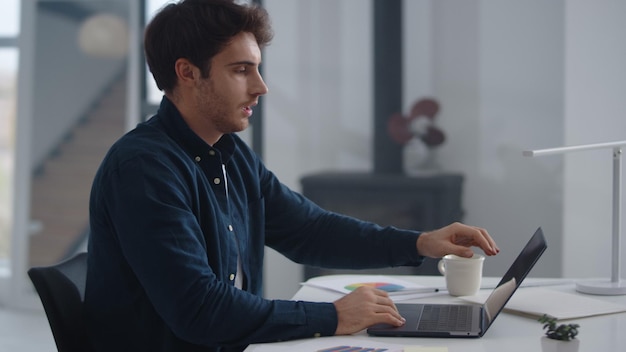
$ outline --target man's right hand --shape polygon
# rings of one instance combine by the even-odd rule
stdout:
[[[362,286],[349,294],[334,302],[338,318],[338,323],[335,335],[346,335],[355,333],[375,324],[384,323],[396,326],[402,326],[406,320],[399,314],[395,305],[386,292],[366,286]]]

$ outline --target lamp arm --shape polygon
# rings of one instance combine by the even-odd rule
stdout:
[[[599,149],[615,148],[619,147],[626,146],[626,141],[616,141],[614,142],[601,143],[582,145],[572,146],[553,148],[534,150],[526,150],[522,152],[523,156],[531,157],[548,155],[561,154],[571,152],[588,150]]]
[[[534,150],[527,150],[522,152],[522,155],[529,157],[560,154],[571,152],[582,151],[596,149],[604,149],[613,148],[613,182],[612,186],[613,190],[612,201],[612,260],[611,283],[616,287],[621,287],[620,278],[620,251],[621,247],[620,243],[621,225],[621,165],[622,147],[626,146],[626,141],[611,142],[564,147]],[[623,291],[626,293],[626,287]],[[621,290],[618,294],[622,294]]]

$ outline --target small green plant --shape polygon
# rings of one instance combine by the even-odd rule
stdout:
[[[579,324],[563,324],[557,325],[557,319],[548,315],[544,314],[541,318],[538,319],[539,322],[544,324],[543,328],[547,337],[551,339],[565,341],[569,341],[573,339],[577,336],[578,332]]]

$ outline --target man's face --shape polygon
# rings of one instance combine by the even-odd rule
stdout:
[[[252,109],[258,102],[258,97],[267,93],[268,90],[258,70],[261,62],[261,53],[254,36],[247,32],[243,32],[232,38],[231,42],[219,53],[212,58],[209,77],[197,81],[195,92],[195,101],[197,115],[204,130],[209,133],[219,135],[241,131],[248,127]]]

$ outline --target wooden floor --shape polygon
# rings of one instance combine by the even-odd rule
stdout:
[[[31,218],[33,222],[33,233],[30,239],[30,266],[36,266],[53,264],[72,254],[73,250],[83,242],[88,228],[88,205],[91,183],[99,165],[109,148],[124,132],[125,103],[126,95],[126,81],[123,76],[109,91],[86,118],[69,134],[67,138],[44,164],[33,178],[31,192]]]

